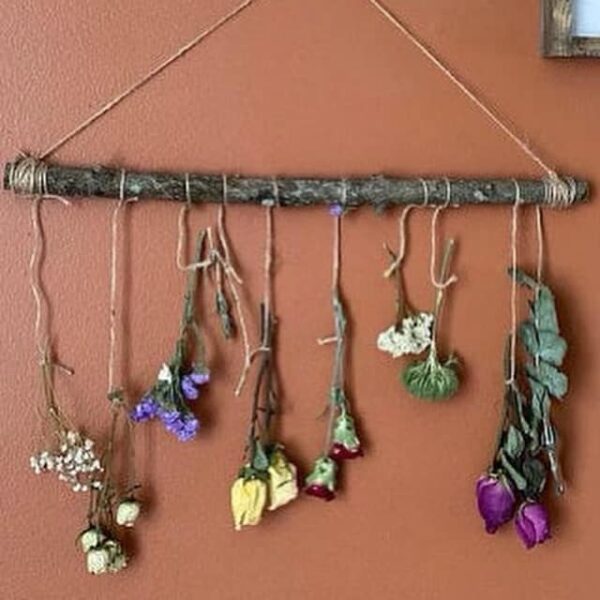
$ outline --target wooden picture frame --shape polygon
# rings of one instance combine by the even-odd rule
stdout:
[[[572,0],[542,0],[542,52],[545,57],[600,57],[600,37],[580,37],[573,34],[573,11]]]

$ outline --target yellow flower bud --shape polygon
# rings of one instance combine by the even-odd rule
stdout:
[[[269,477],[269,485],[268,483],[270,501],[269,510],[272,511],[287,504],[293,500],[298,496],[297,470],[296,466],[289,462],[283,451],[276,450],[271,454],[270,461],[270,465],[268,469]]]
[[[267,484],[260,479],[246,479],[240,476],[234,483],[231,489],[231,507],[236,530],[241,530],[243,526],[257,525],[260,521],[266,504],[267,496]]]

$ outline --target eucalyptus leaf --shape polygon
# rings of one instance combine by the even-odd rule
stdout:
[[[533,303],[533,319],[539,331],[546,331],[558,334],[559,332],[558,320],[556,310],[554,296],[548,287],[544,285],[540,285]]]
[[[525,448],[525,441],[523,435],[517,428],[512,425],[510,425],[503,444],[503,450],[511,459],[518,459],[522,454]]]
[[[528,483],[526,479],[513,464],[507,456],[505,452],[501,450],[499,453],[499,458],[504,469],[509,476],[512,481],[517,489],[522,492],[526,490]]]
[[[520,337],[527,352],[533,357],[537,357],[555,366],[561,366],[567,349],[567,342],[559,335],[552,331],[538,330],[534,322],[528,320],[521,324],[519,331]]]
[[[539,460],[535,458],[529,457],[523,461],[522,468],[523,474],[527,481],[527,488],[529,493],[534,496],[541,494],[545,486],[547,477],[545,465]]]
[[[566,375],[561,372],[554,366],[541,360],[537,366],[531,363],[527,365],[527,372],[529,376],[544,386],[550,395],[556,398],[561,399],[565,396],[568,390],[568,379]]]

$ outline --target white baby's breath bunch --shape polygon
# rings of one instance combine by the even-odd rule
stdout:
[[[69,430],[65,433],[57,449],[43,451],[30,457],[30,465],[36,475],[47,472],[54,472],[60,480],[68,484],[74,492],[87,492],[92,488],[97,489],[101,488],[100,474],[103,470],[100,459],[96,455],[94,451],[94,442],[76,431]]]
[[[407,316],[402,320],[401,327],[394,325],[379,334],[377,341],[377,346],[379,350],[389,353],[395,358],[407,355],[418,355],[431,346],[434,317],[431,313],[421,312],[416,314]]]

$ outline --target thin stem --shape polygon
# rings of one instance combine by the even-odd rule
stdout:
[[[437,340],[441,310],[443,306],[443,302],[445,297],[446,288],[436,288],[434,304],[434,319],[432,337],[432,350],[435,351],[437,344]],[[445,281],[447,278],[449,273],[451,261],[455,247],[455,239],[450,239],[445,243],[443,256],[439,271],[439,281]]]

